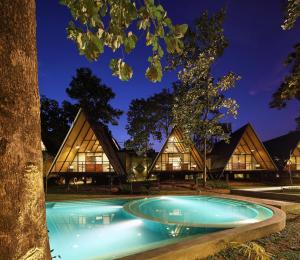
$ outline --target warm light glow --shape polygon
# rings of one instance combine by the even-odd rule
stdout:
[[[76,149],[79,149],[80,147],[80,145],[78,145],[77,144]]]

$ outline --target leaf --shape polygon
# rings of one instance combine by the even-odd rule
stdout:
[[[90,39],[95,46],[96,46],[100,53],[103,53],[104,49],[104,41],[101,39],[100,39],[93,34],[91,34],[90,37]]]
[[[148,29],[146,36],[146,46],[148,46],[152,44],[152,41],[153,37],[149,30]]]
[[[129,32],[127,37],[124,42],[125,51],[126,53],[130,53],[135,47],[138,39],[137,38],[132,32]]]
[[[151,63],[150,67],[148,67],[145,74],[147,78],[151,81],[155,83],[156,82],[160,82],[162,78],[162,68],[161,64],[159,60],[154,61],[156,62]]]
[[[176,49],[176,42],[175,38],[174,38],[171,36],[167,36],[164,38],[168,54],[169,53],[174,53]]]
[[[133,73],[132,68],[128,65],[121,59],[112,59],[109,66],[112,70],[114,76],[118,76],[118,78],[124,81],[127,81],[132,78]]]
[[[177,39],[178,38],[183,38],[188,28],[188,25],[187,24],[184,24],[180,25],[175,25],[174,28],[174,33]]]

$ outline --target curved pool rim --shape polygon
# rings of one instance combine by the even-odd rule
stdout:
[[[282,209],[269,205],[264,204],[260,199],[231,195],[212,195],[213,197],[234,199],[238,201],[249,201],[259,205],[267,207],[273,211],[273,216],[270,218],[263,221],[249,224],[230,229],[227,229],[202,236],[193,235],[190,239],[170,245],[147,251],[121,258],[124,260],[147,259],[159,260],[170,259],[190,259],[205,258],[218,252],[228,247],[228,242],[238,242],[243,243],[247,241],[255,240],[269,235],[273,233],[278,232],[284,229],[286,224],[286,214]]]
[[[192,195],[186,196],[170,196],[162,196],[148,197],[141,199],[131,201],[127,203],[123,206],[124,210],[133,215],[140,218],[161,223],[161,224],[174,225],[179,225],[183,227],[193,227],[216,228],[234,228],[247,225],[248,224],[258,223],[264,221],[273,217],[274,215],[274,210],[268,206],[257,203],[244,200],[221,197],[204,195],[206,196],[190,196]],[[257,205],[261,207],[265,210],[268,210],[272,212],[272,216],[264,219],[246,223],[242,221],[235,221],[224,223],[191,223],[179,221],[168,221],[152,216],[145,214],[140,211],[133,209],[133,207],[137,206],[142,203],[146,202],[146,203],[150,201],[163,199],[172,198],[177,197],[189,199],[190,198],[194,199],[196,198],[219,199],[226,201],[232,201],[237,202],[246,203],[250,206],[253,205]],[[248,210],[254,210],[253,208]]]

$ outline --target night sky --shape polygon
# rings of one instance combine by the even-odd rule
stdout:
[[[287,108],[282,110],[272,109],[268,107],[272,94],[278,87],[287,71],[283,64],[286,57],[292,50],[293,46],[300,41],[300,26],[299,22],[292,31],[282,31],[281,26],[283,18],[283,0],[233,0],[229,1],[213,0],[160,0],[174,24],[183,23],[193,24],[194,19],[207,9],[211,14],[223,7],[227,6],[227,17],[224,25],[225,35],[229,41],[229,46],[222,57],[215,66],[215,74],[216,78],[230,71],[234,72],[242,77],[235,88],[227,94],[236,99],[240,106],[238,120],[231,119],[233,131],[248,122],[252,124],[260,137],[264,140],[272,138],[294,129],[296,125],[294,119],[300,108],[296,101],[289,102]],[[144,38],[132,53],[126,57],[127,62],[133,67],[134,73],[133,79],[128,82],[122,82],[117,78],[111,75],[111,71],[108,66],[110,58],[116,55],[107,49],[98,62],[90,63],[83,56],[79,56],[75,43],[67,39],[65,29],[70,19],[70,14],[67,8],[58,4],[58,0],[37,0],[37,38],[39,73],[39,81],[40,93],[60,101],[67,98],[65,90],[78,67],[90,67],[95,75],[100,77],[105,84],[111,87],[116,94],[116,98],[111,102],[114,106],[125,111],[118,126],[110,126],[114,136],[121,144],[128,138],[125,128],[127,118],[126,113],[131,100],[135,98],[147,97],[159,91],[164,87],[170,87],[176,79],[176,75],[173,71],[165,73],[161,83],[151,83],[145,78],[144,74],[148,64],[147,59],[151,52],[150,48],[144,46]]]

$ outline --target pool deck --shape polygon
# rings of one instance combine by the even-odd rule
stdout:
[[[300,203],[300,194],[292,194],[279,192],[283,189],[288,189],[295,188],[300,189],[300,186],[275,186],[277,187],[249,188],[237,189],[233,189],[231,190],[231,194],[233,194],[243,196],[247,196],[261,198],[265,198],[271,200],[277,200],[295,202]]]

